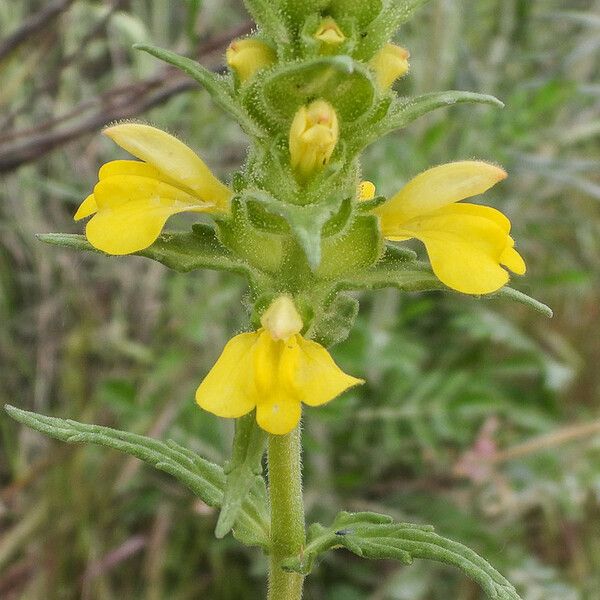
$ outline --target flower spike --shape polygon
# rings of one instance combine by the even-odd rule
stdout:
[[[508,282],[509,274],[504,267],[520,275],[525,273],[526,267],[522,258],[514,248],[514,241],[510,236],[511,223],[507,217],[494,208],[467,203],[456,203],[461,200],[483,193],[507,176],[504,170],[488,163],[477,161],[463,161],[442,165],[428,170],[413,179],[395,195],[373,211],[380,219],[383,235],[390,240],[401,241],[416,238],[425,244],[434,273],[447,286],[463,293],[479,295],[495,292]]]
[[[86,227],[86,235],[92,246],[109,254],[120,255],[133,253],[148,247],[156,240],[169,217],[182,212],[222,212],[228,210],[231,191],[215,177],[201,159],[188,147],[176,138],[156,128],[142,124],[126,123],[107,128],[104,133],[119,145],[140,160],[115,160],[103,165],[99,172],[99,180],[93,191],[81,204],[74,217],[77,220],[92,216]]]
[[[364,382],[346,374],[336,365],[328,351],[318,343],[304,338],[300,333],[303,326],[302,320],[292,300],[287,296],[279,296],[261,317],[261,327],[257,332],[239,334],[228,342],[216,363],[197,389],[196,400],[200,407],[221,417],[237,418],[246,414],[255,408],[258,425],[267,432],[278,435],[286,434],[296,427],[301,417],[301,402],[313,407],[325,404],[349,388]]]

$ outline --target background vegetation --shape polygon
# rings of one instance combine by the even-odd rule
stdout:
[[[476,548],[516,584],[525,600],[600,600],[600,176],[600,1],[589,0],[432,0],[397,40],[412,51],[412,72],[398,87],[409,94],[460,88],[495,94],[507,103],[505,109],[457,107],[431,115],[369,149],[364,172],[386,193],[431,164],[473,157],[500,162],[511,175],[489,199],[511,217],[520,250],[527,260],[530,273],[515,286],[551,304],[557,314],[552,321],[504,300],[477,301],[450,293],[409,296],[390,291],[362,295],[358,328],[333,352],[343,367],[368,379],[368,384],[305,418],[306,501],[310,519],[330,519],[338,508],[380,510],[404,520],[434,523],[439,532]],[[80,232],[70,216],[95,181],[98,166],[120,152],[97,132],[113,119],[139,117],[182,136],[225,178],[244,160],[244,141],[238,128],[213,106],[204,92],[148,57],[129,49],[134,42],[147,41],[199,57],[203,63],[219,69],[226,40],[249,27],[238,0],[51,0],[13,0],[0,5],[0,403],[176,440],[218,461],[228,455],[231,425],[197,409],[192,393],[230,336],[245,326],[243,285],[235,276],[205,272],[185,277],[139,257],[114,259],[59,250],[36,242],[36,232]],[[262,599],[266,561],[227,539],[217,543],[212,536],[217,515],[168,478],[110,450],[55,444],[0,415],[0,598],[9,599]],[[307,600],[477,600],[480,590],[453,571],[424,562],[407,568],[393,563],[367,563],[340,551],[321,562],[308,585]],[[173,228],[189,224],[184,216],[170,223]]]

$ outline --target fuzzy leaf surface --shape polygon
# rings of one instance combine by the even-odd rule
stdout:
[[[370,23],[364,32],[361,43],[357,52],[357,57],[363,60],[368,60],[391,39],[393,35],[400,26],[411,18],[415,11],[416,11],[429,0],[382,0],[383,7],[377,16]]]
[[[151,438],[106,427],[41,415],[6,405],[5,410],[15,420],[50,437],[69,443],[90,443],[114,449],[135,457],[160,470],[173,476],[209,506],[217,507],[222,505],[226,483],[226,477],[222,467],[208,461],[172,441],[164,442]],[[243,544],[260,546],[266,548],[269,543],[269,518],[266,500],[266,489],[262,477],[247,495],[239,512],[233,534]]]
[[[363,558],[396,560],[408,565],[415,559],[433,560],[454,566],[462,570],[467,576],[480,585],[489,598],[493,600],[521,600],[514,587],[486,561],[476,553],[465,546],[436,534],[432,527],[405,523],[395,523],[391,517],[374,513],[356,513],[340,512],[330,527],[314,524],[309,528],[307,545],[302,555],[286,559],[283,564],[285,569],[302,573],[309,573],[318,555],[331,549],[344,548]]]
[[[285,20],[281,11],[272,0],[244,0],[244,5],[252,17],[256,24],[260,26],[262,31],[277,44],[289,44],[290,36],[285,24]]]
[[[363,136],[358,138],[360,144],[363,148],[390,132],[403,128],[420,117],[437,109],[463,103],[477,103],[486,104],[500,108],[504,107],[503,103],[494,96],[472,92],[451,90],[451,91],[429,93],[411,98],[399,98],[392,102],[385,117],[371,127]]]
[[[435,275],[428,263],[414,259],[414,253],[399,246],[388,245],[382,258],[371,268],[359,271],[352,275],[345,275],[337,284],[337,290],[378,289],[389,287],[394,287],[403,291],[416,292],[441,290],[450,291]],[[510,287],[506,286],[492,294],[480,297],[485,299],[502,298],[507,298],[528,306],[537,312],[547,317],[553,317],[552,309],[538,300]]]
[[[180,233],[164,233],[149,247],[134,254],[157,261],[178,272],[188,272],[199,269],[208,269],[234,272],[245,276],[252,281],[260,278],[260,274],[250,266],[237,258],[226,248],[220,242],[211,226],[200,224],[195,224],[192,232]],[[79,250],[88,251],[105,254],[92,246],[83,235],[73,234],[60,234],[53,233],[37,235],[39,240],[52,245]]]
[[[217,105],[233,116],[247,134],[257,137],[263,136],[264,132],[245,111],[235,98],[227,79],[207,69],[194,60],[155,46],[144,44],[135,44],[134,48],[145,52],[163,61],[176,67],[202,85],[209,93]]]
[[[256,486],[260,486],[260,482],[264,482],[262,476],[262,459],[265,449],[267,437],[265,432],[258,426],[254,412],[236,420],[236,426],[231,460],[225,465],[224,470],[226,478],[222,505],[215,531],[216,538],[222,538],[233,528],[243,508],[244,501],[251,490]]]

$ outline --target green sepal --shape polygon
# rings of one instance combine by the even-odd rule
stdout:
[[[226,219],[217,220],[218,235],[221,242],[237,256],[242,257],[245,263],[250,265],[256,270],[271,274],[279,271],[284,255],[283,241],[281,236],[258,229],[253,225],[249,218],[247,208],[241,197],[237,196],[232,199],[230,216]]]
[[[226,479],[221,509],[215,530],[215,536],[222,539],[234,526],[241,512],[244,501],[250,490],[257,486],[263,481],[262,472],[262,458],[265,450],[267,437],[265,432],[257,425],[254,411],[236,420],[235,431],[231,460],[223,467]]]
[[[352,296],[340,293],[334,295],[324,307],[316,314],[306,335],[311,339],[316,341],[325,347],[329,348],[345,340],[351,332],[357,317],[359,309],[359,301]]]
[[[407,254],[398,246],[387,244],[385,252],[380,261],[371,268],[359,271],[352,275],[345,275],[336,284],[336,290],[351,290],[366,289],[371,290],[389,287],[394,287],[404,291],[414,292],[421,291],[453,291],[445,285],[436,277],[428,263],[412,259],[412,254]],[[519,302],[548,317],[553,317],[553,312],[551,308],[539,301],[511,287],[505,286],[496,292],[481,296],[467,295],[486,299],[506,298]]]
[[[414,97],[397,99],[392,102],[385,116],[379,121],[370,127],[365,129],[365,134],[356,138],[355,148],[363,148],[390,132],[403,128],[420,117],[434,110],[462,103],[481,103],[503,108],[504,104],[494,96],[465,91],[458,91],[452,90],[443,92],[435,92]]]
[[[334,19],[339,22],[345,17],[349,17],[354,19],[361,30],[367,27],[368,24],[375,19],[382,9],[382,0],[332,0],[328,6],[328,10]]]
[[[361,42],[356,52],[356,57],[361,60],[367,61],[390,40],[397,29],[411,17],[414,12],[429,0],[383,0],[383,8],[379,13],[369,24],[365,29],[361,38]]]
[[[192,232],[164,233],[149,247],[133,254],[155,260],[176,271],[185,273],[200,269],[207,269],[233,272],[245,276],[253,284],[258,283],[262,275],[247,263],[238,258],[219,241],[212,226],[204,224],[194,224]],[[57,246],[79,250],[95,252],[107,256],[112,256],[93,247],[82,234],[38,234],[38,239],[46,243]]]
[[[307,543],[301,556],[289,557],[283,561],[282,566],[286,570],[307,574],[311,571],[316,558],[324,552],[338,548],[344,548],[363,558],[374,559],[396,560],[408,565],[415,559],[428,559],[451,565],[461,569],[467,576],[480,585],[489,598],[495,600],[521,600],[512,584],[475,552],[463,545],[436,534],[430,526],[405,523],[394,523],[390,517],[373,513],[356,513],[340,512],[330,527],[324,527],[316,523],[309,528]]]
[[[221,467],[202,458],[190,450],[179,445],[171,440],[164,442],[151,438],[106,427],[41,415],[6,405],[5,410],[15,420],[50,437],[69,443],[90,443],[114,449],[135,457],[162,471],[172,475],[209,506],[216,507],[222,505],[226,483],[226,475]],[[269,514],[264,480],[260,477],[260,481],[256,480],[240,508],[233,533],[238,540],[247,545],[260,546],[267,549],[269,544]]]
[[[248,135],[259,138],[264,136],[264,132],[259,126],[236,100],[231,86],[227,78],[216,74],[204,67],[196,61],[161,48],[145,44],[136,44],[133,48],[146,52],[159,59],[178,68],[203,86],[209,93],[213,99],[222,109],[231,114]]]
[[[344,55],[322,57],[300,62],[286,63],[266,74],[261,84],[266,115],[277,120],[288,127],[299,107],[317,99],[323,99],[330,102],[343,122],[355,120],[371,107],[375,93],[375,86],[370,71],[363,65]]]
[[[322,243],[322,261],[315,273],[319,279],[335,280],[347,273],[362,270],[374,264],[383,252],[384,242],[380,232],[377,216],[369,215],[360,215],[355,217],[350,226],[334,236],[323,238]]]
[[[344,198],[341,203],[339,210],[328,220],[325,223],[322,230],[322,237],[325,238],[338,234],[347,228],[351,220],[353,209],[353,202],[351,198]]]
[[[306,18],[313,13],[319,12],[327,7],[330,0],[275,0],[275,3],[280,5],[283,12],[289,16],[290,22],[294,24],[294,29],[300,30]]]
[[[336,19],[336,23],[344,35],[346,39],[339,44],[330,45],[315,38],[315,34],[321,23],[324,17],[320,14],[313,14],[308,17],[304,25],[300,35],[303,53],[308,58],[320,56],[343,55],[352,55],[356,45],[357,31],[355,19],[344,17]]]
[[[369,213],[375,208],[386,202],[387,198],[384,196],[377,196],[372,199],[368,200],[361,200],[357,205],[357,210],[361,213]]]
[[[286,25],[283,13],[274,4],[272,0],[244,0],[244,5],[264,34],[269,37],[278,45],[286,45],[290,43],[290,35]]]
[[[302,249],[313,272],[317,269],[321,261],[321,236],[324,225],[330,218],[338,212],[343,201],[340,196],[333,194],[327,198],[322,203],[302,206],[282,202],[263,190],[246,190],[244,196],[247,203],[255,203],[262,204],[269,212],[286,220],[295,238]]]

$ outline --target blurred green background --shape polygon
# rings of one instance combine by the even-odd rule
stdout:
[[[552,321],[505,300],[475,300],[450,293],[403,295],[391,290],[361,295],[361,314],[355,331],[334,353],[341,366],[369,382],[320,410],[305,412],[306,501],[309,519],[328,522],[338,509],[382,511],[401,519],[435,524],[439,532],[476,548],[514,583],[525,600],[600,600],[600,0],[432,0],[396,38],[412,52],[410,75],[396,85],[401,94],[457,88],[494,94],[506,103],[505,110],[464,106],[433,113],[370,148],[364,161],[365,175],[387,194],[429,165],[475,157],[503,164],[511,176],[485,199],[511,216],[519,249],[526,258],[530,273],[514,285],[554,307]],[[219,69],[227,41],[249,27],[239,0],[0,1],[0,402],[57,416],[108,425],[186,444],[213,461],[227,457],[232,425],[197,409],[192,394],[228,338],[246,325],[243,282],[234,276],[209,272],[181,275],[143,258],[82,255],[40,244],[36,232],[81,232],[71,215],[94,183],[99,164],[123,154],[98,132],[107,121],[136,117],[180,135],[225,179],[245,158],[245,141],[240,131],[200,89],[146,55],[130,50],[133,43],[146,41],[198,57],[205,64]],[[58,444],[17,425],[2,414],[0,418],[0,599],[254,600],[264,597],[265,559],[228,539],[213,540],[216,514],[169,478],[111,450]],[[307,585],[306,600],[478,600],[481,591],[455,571],[427,562],[403,568],[392,562],[368,563],[341,551],[323,558]],[[190,226],[183,216],[168,223],[172,229]]]

